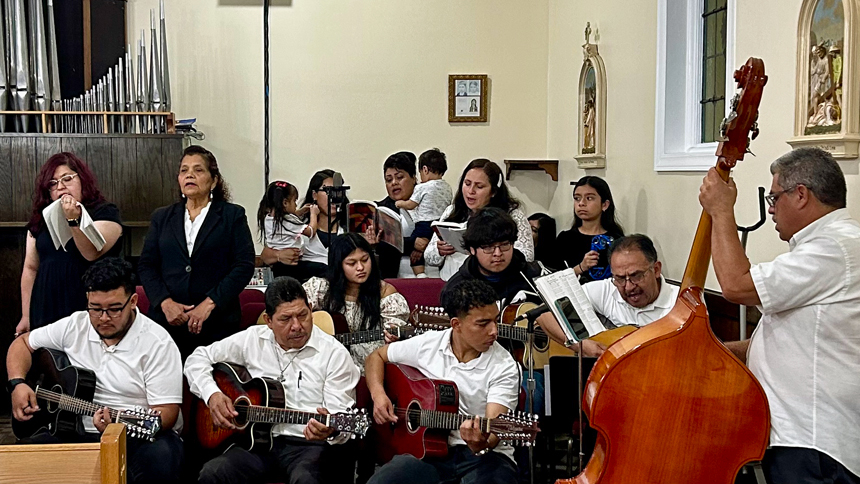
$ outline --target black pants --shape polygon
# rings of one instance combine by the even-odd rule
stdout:
[[[128,437],[126,441],[128,481],[131,484],[180,482],[179,477],[184,455],[183,444],[179,436],[174,431],[163,431],[157,435],[154,442]],[[47,433],[43,433],[29,438],[20,440],[19,443],[26,444],[90,443],[100,441],[101,434],[89,433],[83,436],[72,436],[62,439]]]
[[[325,468],[329,450],[330,444],[305,442],[300,440],[276,437],[271,451],[267,453],[253,453],[236,446],[232,447],[221,455],[204,464],[199,476],[199,483],[235,483],[264,482],[267,478],[290,484],[317,484],[331,481],[329,474]]]
[[[278,262],[271,266],[274,278],[285,276],[293,277],[303,283],[312,277],[324,277],[327,270],[327,265],[322,263],[304,261],[300,261],[295,265],[288,265]]]
[[[492,452],[476,457],[466,445],[459,445],[450,448],[447,456],[440,459],[427,458],[420,460],[411,455],[398,455],[374,474],[367,484],[398,484],[402,483],[419,484],[457,483],[468,484],[516,484],[517,478],[513,462],[502,454]]]
[[[786,447],[774,447],[767,450],[762,465],[767,482],[773,484],[860,484],[860,478],[848,470],[841,464],[829,456],[814,449]]]

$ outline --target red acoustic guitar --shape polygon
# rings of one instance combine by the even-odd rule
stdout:
[[[213,367],[213,377],[220,390],[232,400],[234,407],[239,414],[234,420],[239,430],[215,427],[207,404],[200,399],[196,399],[196,429],[198,439],[202,447],[209,449],[218,448],[228,443],[238,445],[247,450],[258,452],[265,452],[271,450],[273,442],[271,433],[274,424],[305,424],[314,419],[335,430],[350,433],[358,437],[363,437],[371,424],[365,409],[357,410],[346,413],[324,415],[313,413],[286,409],[283,385],[279,381],[267,378],[253,378],[243,366],[227,363],[216,363]]]
[[[377,455],[380,463],[384,463],[401,454],[410,454],[419,459],[429,456],[446,456],[448,449],[447,439],[450,431],[458,429],[463,422],[477,417],[459,413],[459,395],[455,382],[429,379],[416,369],[405,365],[387,363],[385,369],[385,390],[395,408],[398,419],[397,424],[374,425],[377,437]],[[480,424],[483,431],[495,434],[501,441],[514,445],[532,446],[539,430],[537,415],[510,412],[491,419],[481,418]]]

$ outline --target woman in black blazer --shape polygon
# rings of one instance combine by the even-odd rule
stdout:
[[[213,153],[199,146],[191,146],[183,152],[178,178],[182,201],[156,210],[153,214],[138,267],[140,278],[150,303],[149,317],[168,329],[184,358],[198,346],[210,344],[239,330],[241,317],[239,295],[253,276],[255,251],[244,208],[229,202],[230,197]]]

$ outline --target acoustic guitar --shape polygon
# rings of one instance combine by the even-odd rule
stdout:
[[[104,406],[92,403],[97,379],[94,372],[71,365],[66,353],[41,347],[32,354],[33,363],[26,379],[28,385],[34,389],[40,408],[28,421],[11,420],[13,433],[19,439],[28,438],[43,432],[60,437],[71,435],[85,435],[82,416],[91,417]],[[110,409],[111,421],[127,425],[127,436],[152,442],[161,428],[161,417],[158,411],[135,406],[133,409],[123,410]]]
[[[395,455],[410,454],[419,459],[426,457],[441,457],[447,455],[448,449],[447,439],[450,431],[457,430],[464,421],[479,418],[482,431],[495,434],[501,441],[511,445],[532,446],[539,431],[537,415],[511,412],[494,418],[478,417],[459,413],[459,396],[456,384],[451,381],[429,379],[418,370],[406,365],[387,363],[385,367],[384,385],[386,393],[394,406],[398,421],[394,424],[374,425],[377,441],[377,456],[380,463],[389,462]]]
[[[252,377],[246,368],[235,364],[219,362],[214,365],[212,375],[220,390],[231,399],[234,407],[239,415],[233,420],[238,429],[221,428],[214,425],[207,403],[197,397],[195,417],[197,437],[203,447],[209,449],[219,448],[226,444],[239,446],[253,452],[269,452],[272,448],[273,442],[272,429],[277,424],[307,424],[312,418],[326,426],[340,432],[347,432],[356,437],[363,437],[370,426],[370,421],[365,409],[327,415],[287,409],[283,386],[278,380]]]
[[[384,341],[385,337],[384,332],[386,330],[400,340],[407,339],[421,333],[415,326],[393,326],[384,330],[382,329],[351,332],[346,319],[342,314],[336,313],[330,313],[322,310],[313,312],[313,324],[328,334],[334,337],[345,346],[356,344],[380,341]]]

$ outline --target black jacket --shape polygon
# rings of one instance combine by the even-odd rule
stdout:
[[[149,317],[168,328],[185,356],[192,348],[183,347],[183,339],[190,335],[184,326],[168,326],[160,304],[169,297],[180,304],[197,305],[208,297],[217,305],[203,325],[200,335],[193,337],[194,346],[211,343],[238,330],[241,319],[239,295],[253,276],[255,255],[254,245],[244,209],[240,206],[223,201],[213,202],[196,238],[192,256],[188,254],[184,225],[186,205],[182,202],[157,209],[153,214],[138,266],[139,275],[150,303]]]
[[[493,287],[502,303],[502,307],[506,306],[515,295],[520,291],[534,292],[529,283],[522,277],[521,272],[530,280],[541,275],[542,269],[539,263],[526,261],[525,256],[514,248],[514,251],[510,265],[504,270],[491,279],[481,273],[477,257],[470,255],[457,272],[445,284],[443,292],[463,281],[476,279],[481,280]]]

